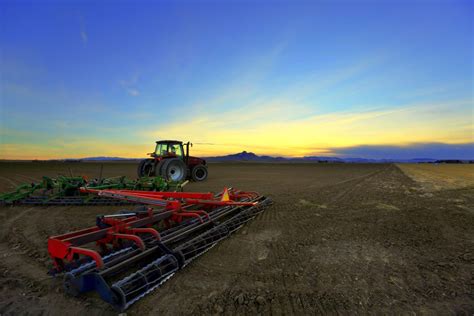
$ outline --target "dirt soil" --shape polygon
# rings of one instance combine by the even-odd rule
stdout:
[[[191,183],[187,189],[195,191],[220,191],[225,186],[257,191],[272,198],[275,204],[230,238],[222,242],[178,273],[160,288],[128,309],[127,315],[155,314],[168,315],[211,314],[239,315],[268,314],[407,314],[411,312],[423,314],[449,314],[472,315],[474,311],[474,187],[440,189],[433,193],[404,174],[396,165],[324,164],[210,164],[210,178],[204,183]],[[72,299],[63,293],[60,279],[53,280],[45,274],[50,264],[46,247],[47,237],[94,225],[95,215],[113,212],[121,207],[16,207],[0,207],[0,315],[113,315],[117,313],[94,294]],[[70,167],[75,174],[97,177],[100,165],[91,163],[0,163],[0,191],[8,191],[18,184],[31,181],[43,175],[67,174]],[[120,175],[135,176],[135,164],[109,163],[104,166],[104,176]]]
[[[447,189],[456,189],[468,187],[474,187],[474,164],[467,165],[459,164],[399,164],[398,167],[407,175],[422,185],[423,188],[428,191],[435,191]]]

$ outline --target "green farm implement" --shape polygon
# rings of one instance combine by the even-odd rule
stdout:
[[[41,182],[21,185],[11,192],[5,193],[0,195],[0,204],[9,205],[104,205],[112,205],[137,204],[129,201],[123,201],[81,192],[80,187],[97,190],[112,189],[140,190],[145,191],[182,191],[182,187],[188,182],[173,182],[165,180],[160,177],[144,177],[134,180],[129,179],[124,176],[87,181],[84,177],[74,177],[58,176],[56,179],[44,176]]]

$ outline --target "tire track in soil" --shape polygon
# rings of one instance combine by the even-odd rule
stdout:
[[[18,246],[23,250],[28,252],[28,256],[43,262],[44,263],[47,256],[45,252],[46,246],[42,237],[41,230],[39,228],[43,222],[44,218],[52,215],[45,216],[42,212],[34,212],[23,213],[21,217],[17,217],[10,225],[7,239],[9,243]]]
[[[2,257],[0,264],[0,269],[3,273],[3,279],[0,284],[5,283],[9,287],[14,283],[18,284],[14,288],[9,290],[0,301],[4,308],[0,307],[0,312],[5,315],[22,313],[21,308],[12,302],[25,301],[25,305],[35,301],[34,314],[50,313],[51,304],[57,304],[56,309],[61,310],[68,310],[73,314],[83,314],[85,310],[89,310],[88,314],[95,315],[104,315],[112,312],[111,308],[105,305],[105,311],[102,301],[96,297],[83,297],[79,299],[68,296],[62,293],[62,278],[55,279],[46,275],[47,268],[49,261],[47,256],[46,245],[43,239],[45,234],[44,229],[48,229],[52,223],[55,230],[62,231],[64,226],[69,224],[65,217],[58,216],[70,207],[50,208],[38,208],[32,207],[20,211],[2,224],[2,236],[0,244],[0,253]],[[14,207],[9,210],[17,210],[22,207]],[[50,222],[51,218],[62,219]],[[10,267],[15,267],[13,275]]]
[[[23,216],[24,216],[24,214],[29,212],[33,210],[33,207],[29,208],[28,208],[20,212],[17,212],[17,214],[3,221],[1,228],[2,226],[2,228],[0,232],[0,240],[4,241],[3,240],[7,233],[6,233],[11,227],[14,222]],[[12,210],[11,208],[7,211],[11,211]]]
[[[333,204],[338,202],[344,199],[348,195],[352,194],[358,190],[360,190],[361,185],[371,180],[375,177],[391,169],[392,167],[390,164],[389,166],[362,176],[352,179],[341,182],[329,187],[325,188],[325,189],[333,191],[335,190],[339,192],[329,199],[329,203]]]
[[[34,182],[36,183],[40,181],[41,179],[37,177],[33,177],[26,175],[20,174],[16,174],[14,175],[18,178],[19,177],[23,179],[25,179],[26,183],[30,183]]]
[[[44,279],[44,271],[46,264],[47,257],[43,251],[43,240],[36,238],[35,234],[26,234],[24,231],[24,227],[32,227],[34,232],[37,226],[35,224],[31,225],[30,223],[37,223],[38,212],[34,213],[34,207],[31,207],[24,210],[7,220],[2,227],[1,250],[2,255],[9,254],[4,258],[9,257],[10,263],[16,262],[16,265],[28,265],[28,269],[22,269],[22,272],[26,272],[28,277],[33,280],[41,273],[40,279]],[[11,250],[16,250],[12,254]]]
[[[8,187],[12,189],[16,188],[18,185],[18,183],[14,181],[9,178],[2,176],[0,176],[0,178],[3,182],[7,182],[9,185]]]
[[[51,283],[51,278],[45,276],[44,267],[30,255],[31,247],[26,247],[11,235],[17,235],[17,224],[23,222],[24,218],[30,215],[34,211],[33,207],[22,210],[4,222],[2,226],[2,235],[0,245],[0,254],[2,258],[0,265],[0,269],[2,272],[2,280],[0,284],[8,285],[16,284],[15,288],[10,290],[2,296],[1,302],[3,307],[0,308],[0,312],[8,314],[17,314],[18,307],[12,306],[12,302],[19,301],[31,302],[31,299],[37,303],[40,294],[47,291]],[[14,272],[11,271],[11,267],[15,267]]]

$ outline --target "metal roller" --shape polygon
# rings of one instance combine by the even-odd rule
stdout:
[[[178,259],[174,256],[169,254],[161,257],[155,260],[143,268],[123,279],[113,284],[111,288],[118,298],[117,304],[120,310],[126,309],[126,308],[153,290],[158,287],[177,271],[179,268]]]

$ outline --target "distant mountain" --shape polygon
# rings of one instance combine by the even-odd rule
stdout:
[[[336,157],[314,156],[308,156],[297,158],[274,157],[270,156],[259,156],[251,152],[244,151],[236,154],[227,155],[223,156],[207,157],[205,159],[210,162],[229,162],[234,161],[265,162],[344,162],[343,159]]]
[[[297,158],[295,159],[300,159],[304,161],[317,161],[334,162],[344,162],[344,160],[340,158],[336,157],[326,156],[306,156],[302,158]]]
[[[86,161],[121,161],[128,160],[126,161],[135,160],[140,160],[143,158],[131,158],[113,157],[100,156],[98,157],[89,157],[81,159],[79,160]]]
[[[251,152],[244,151],[240,153],[222,156],[206,157],[205,159],[210,162],[236,162],[240,161],[257,162],[309,162],[332,163],[392,163],[396,162],[407,163],[419,163],[436,162],[436,159],[426,158],[404,159],[370,159],[353,157],[345,158],[326,156],[307,156],[296,158],[275,157],[269,156],[259,156]]]
[[[257,155],[251,152],[243,151],[244,152],[224,156],[208,157],[204,158],[208,161],[213,162],[220,162],[241,161],[250,161],[267,162],[286,161],[287,159],[282,157],[260,156]]]

